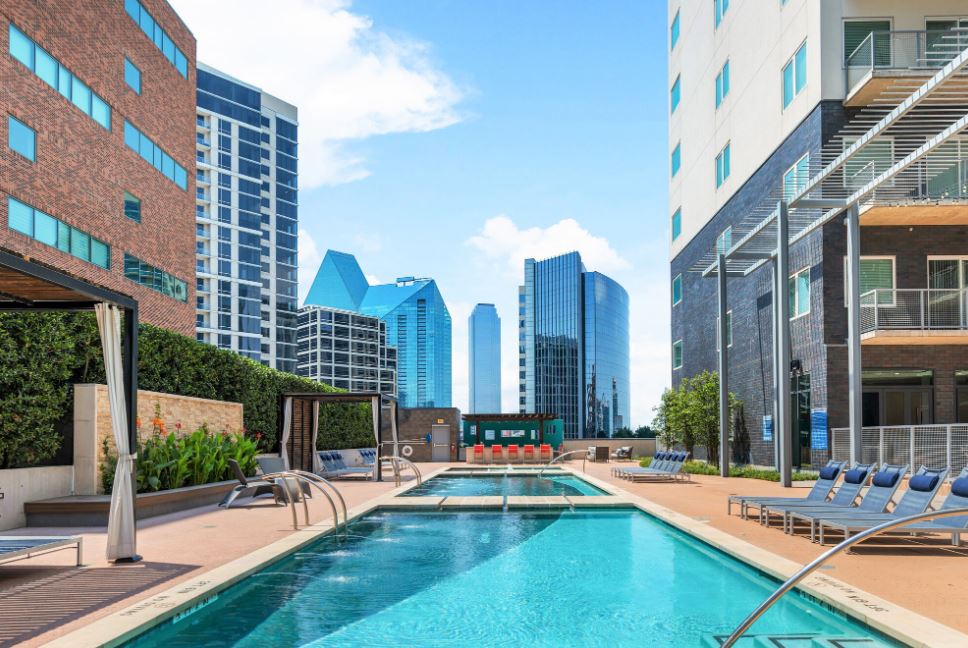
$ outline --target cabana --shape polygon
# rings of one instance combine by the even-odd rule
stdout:
[[[108,520],[107,558],[116,562],[131,562],[141,560],[136,552],[135,485],[137,435],[136,420],[138,343],[138,302],[134,299],[16,254],[0,249],[0,312],[54,312],[95,311],[103,350],[114,441],[118,452],[118,458]]]
[[[389,419],[393,450],[390,456],[399,456],[397,401],[394,397],[377,392],[322,392],[318,393],[283,393],[279,399],[279,427],[280,453],[286,469],[300,470],[317,473],[323,468],[316,447],[319,429],[319,408],[321,403],[370,403],[373,419],[373,430],[377,455],[374,464],[374,480],[382,480],[382,432],[385,409]]]

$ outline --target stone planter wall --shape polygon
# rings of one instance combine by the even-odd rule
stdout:
[[[107,439],[110,452],[115,453],[107,389],[106,385],[81,384],[75,385],[74,408],[74,479],[75,493],[79,495],[102,494],[101,479],[101,465],[104,459],[103,439]],[[181,435],[189,434],[205,423],[212,434],[239,432],[243,426],[243,404],[138,390],[138,416],[141,422],[139,438],[143,440],[154,433],[152,422],[157,404],[166,432]]]

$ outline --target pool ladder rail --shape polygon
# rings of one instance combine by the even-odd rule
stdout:
[[[812,573],[835,556],[862,541],[883,533],[895,530],[917,521],[932,519],[962,516],[968,514],[968,508],[952,508],[921,513],[883,523],[847,538],[802,568],[782,584],[741,623],[721,644],[722,648],[730,648],[736,645],[745,632],[785,594]]]
[[[411,469],[415,474],[418,486],[423,484],[422,474],[416,464],[408,459],[393,455],[381,456],[379,460],[390,462],[393,468],[396,488],[401,486],[400,469],[400,464]]]
[[[343,515],[342,530],[345,535],[348,521],[348,515],[345,500],[336,486],[321,476],[303,470],[288,470],[266,474],[262,477],[268,480],[278,480],[285,489],[292,513],[293,523],[293,528],[298,530],[298,518],[295,505],[297,497],[302,500],[304,510],[305,526],[310,526],[308,504],[300,486],[296,488],[294,493],[287,480],[292,479],[301,484],[304,483],[316,488],[329,502],[332,512],[334,529],[339,533],[340,523],[335,502],[328,491],[333,492],[339,500]]]
[[[582,472],[585,472],[585,463],[587,456],[587,450],[576,450],[564,453],[556,457],[546,464],[544,464],[538,473],[538,477],[542,476],[545,470],[554,464],[568,456],[576,454],[583,454],[582,465]]]

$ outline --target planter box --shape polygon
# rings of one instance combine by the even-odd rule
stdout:
[[[111,495],[78,495],[27,502],[24,506],[27,527],[64,527],[107,526]],[[136,516],[139,520],[217,503],[238,483],[235,479],[203,485],[186,487],[137,495]]]

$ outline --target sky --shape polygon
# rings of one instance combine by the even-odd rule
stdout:
[[[300,127],[300,299],[305,295],[327,248],[355,254],[371,283],[391,282],[402,275],[435,278],[453,319],[453,405],[465,411],[468,399],[467,320],[476,302],[494,302],[502,321],[502,403],[505,411],[517,411],[517,288],[523,279],[523,261],[578,250],[588,270],[603,272],[625,286],[630,298],[632,426],[647,424],[670,377],[667,181],[666,3],[632,0],[274,0],[270,6],[261,0],[170,0],[198,39],[198,59],[299,107]]]

